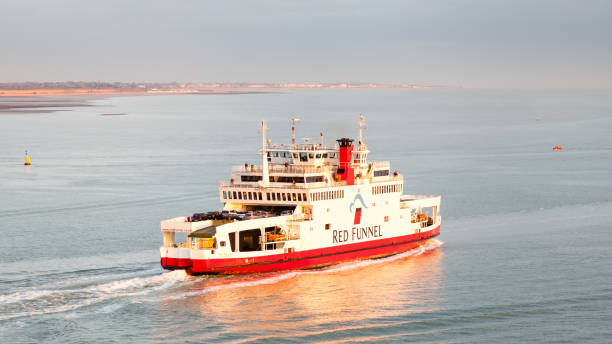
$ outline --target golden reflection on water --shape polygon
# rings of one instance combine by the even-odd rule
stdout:
[[[195,340],[211,340],[217,336],[223,338],[232,334],[242,337],[247,336],[251,339],[279,339],[284,337],[319,336],[325,337],[327,333],[374,327],[383,327],[412,314],[435,311],[442,302],[440,294],[442,250],[434,249],[419,255],[392,259],[356,262],[314,271],[295,271],[247,276],[200,278],[186,290],[177,291],[177,295],[186,292],[189,297],[164,300],[161,305],[165,310],[161,312],[162,322],[165,315],[182,317],[181,327],[191,326]],[[213,326],[214,330],[204,331],[203,326]]]

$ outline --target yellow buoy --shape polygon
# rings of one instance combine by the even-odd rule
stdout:
[[[30,158],[26,150],[25,157],[25,161],[24,165],[29,165],[27,166],[31,165]]]

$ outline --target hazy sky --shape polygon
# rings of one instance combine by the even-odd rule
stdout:
[[[19,81],[64,81],[68,80],[145,81],[350,82],[360,82],[436,84],[482,88],[583,88],[612,89],[612,0],[541,1],[497,0],[436,1],[286,1],[166,1],[0,0],[0,82]]]

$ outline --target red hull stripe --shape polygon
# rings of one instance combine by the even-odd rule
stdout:
[[[182,268],[177,265],[186,265],[187,273],[194,274],[241,273],[313,268],[329,265],[352,260],[386,256],[402,252],[418,246],[426,240],[439,235],[440,226],[430,231],[398,237],[356,243],[319,249],[258,257],[219,259],[197,260],[182,259],[190,262],[172,262],[170,269]],[[172,260],[168,257],[168,263]]]

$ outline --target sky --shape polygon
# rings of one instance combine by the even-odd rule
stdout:
[[[612,89],[612,0],[587,0],[566,1],[522,0],[320,1],[316,0],[304,1],[207,1],[107,0],[103,1],[63,0],[0,0],[0,82],[38,81],[235,82],[366,82],[398,84],[440,85],[492,89]]]

